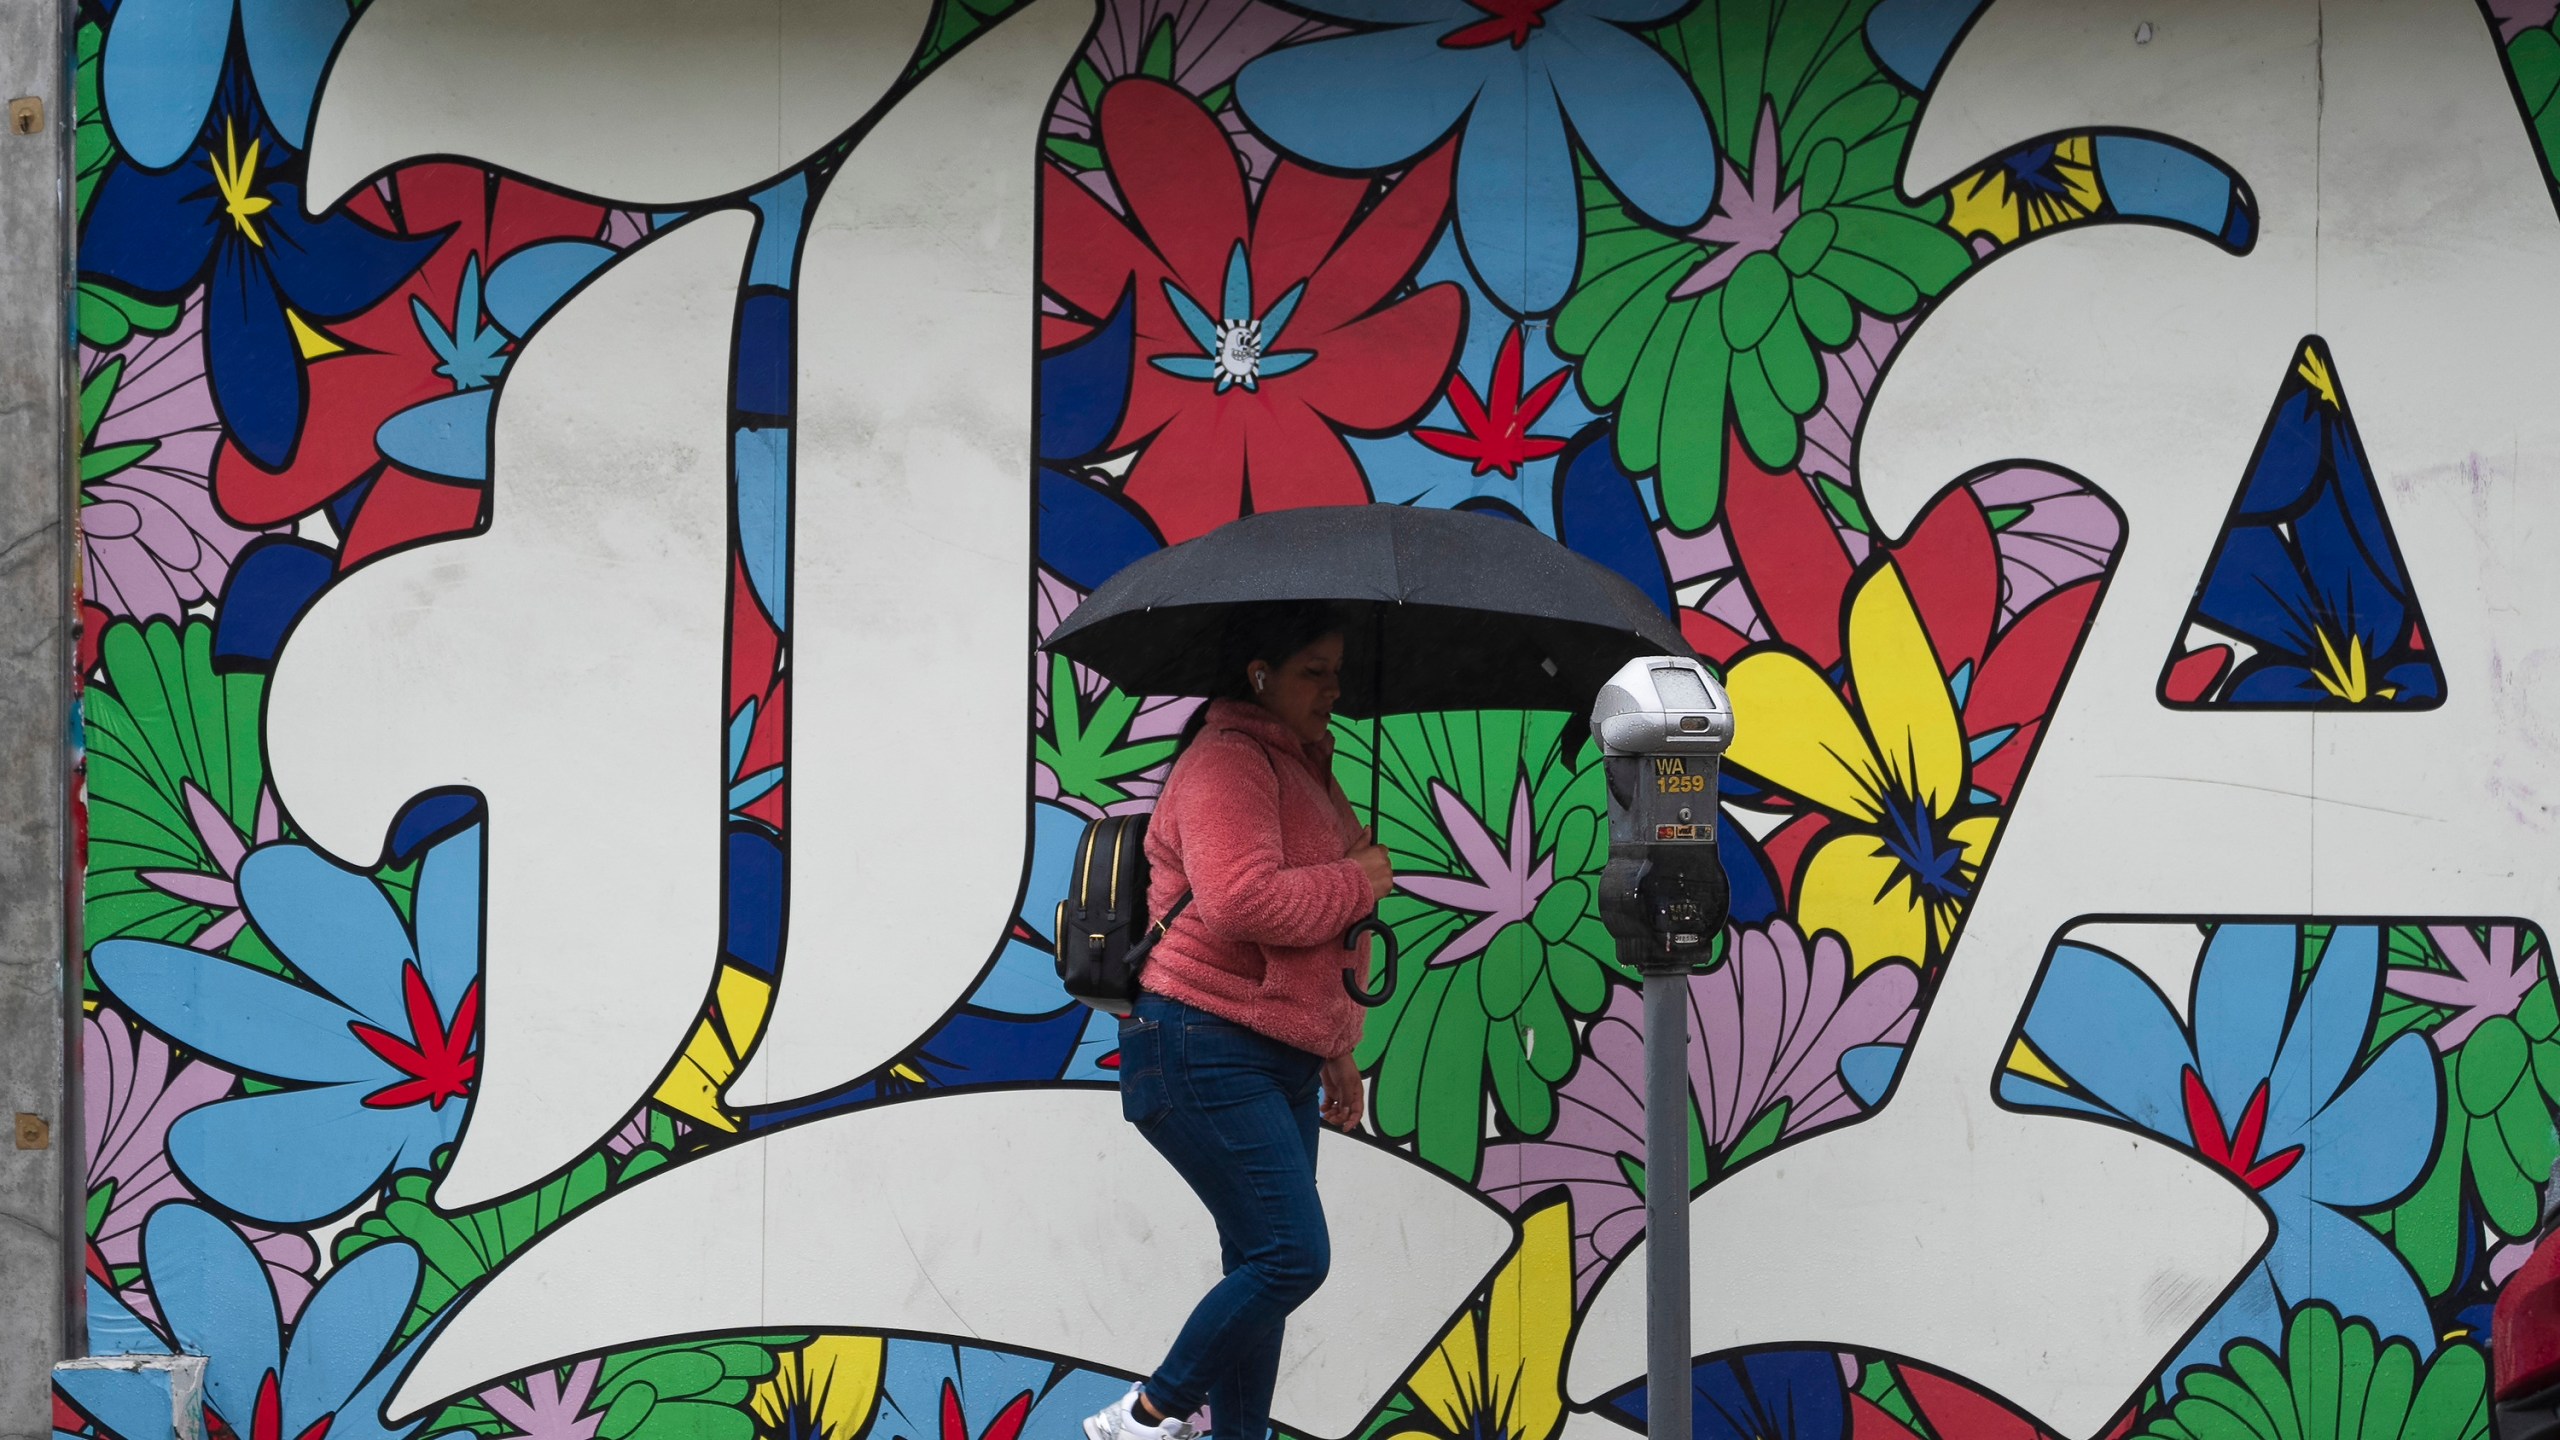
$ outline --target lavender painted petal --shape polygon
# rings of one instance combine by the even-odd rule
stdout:
[[[148,870],[139,872],[139,877],[158,890],[195,903],[227,909],[237,908],[238,902],[236,886],[225,876],[173,870]]]

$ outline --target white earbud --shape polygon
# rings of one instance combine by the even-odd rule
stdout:
[[[1265,689],[1267,678],[1267,672],[1257,671],[1251,676],[1254,688],[1259,693]]]

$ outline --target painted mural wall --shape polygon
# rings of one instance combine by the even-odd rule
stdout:
[[[83,0],[76,53],[86,787],[88,1322],[94,1352],[208,1355],[207,1422],[222,1440],[1058,1440],[1155,1362],[1215,1265],[1207,1217],[1118,1115],[1115,1026],[1065,999],[1045,953],[1070,849],[1089,819],[1148,807],[1192,701],[1123,693],[1039,646],[1082,597],[1131,560],[1256,510],[1363,502],[1471,509],[1536,528],[1636,583],[1725,675],[1741,720],[1722,795],[1734,922],[1689,993],[1700,1440],[2472,1440],[2485,1435],[2490,1306],[2536,1231],[2560,1086],[2550,926],[2560,914],[2560,429],[2547,344],[2560,330],[2560,34],[2540,0],[763,0]],[[1579,715],[1465,712],[1342,725],[1340,774],[1396,856],[1403,977],[1362,1041],[1369,1114],[1322,1144],[1333,1278],[1292,1325],[1274,1414],[1306,1440],[1592,1440],[1643,1428],[1640,1007],[1595,912],[1602,792]],[[88,1375],[57,1391],[57,1440],[149,1440],[168,1417]]]

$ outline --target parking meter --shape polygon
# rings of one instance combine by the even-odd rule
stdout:
[[[1706,958],[1729,913],[1729,887],[1716,850],[1720,759],[1733,738],[1734,721],[1728,697],[1700,663],[1686,657],[1654,656],[1630,661],[1602,688],[1591,715],[1592,731],[1602,748],[1608,797],[1609,848],[1600,886],[1601,913],[1622,961],[1642,976],[1646,1073],[1647,1431],[1655,1437],[1685,1437],[1691,1433],[1691,1372],[1688,1225],[1688,973]]]
[[[1734,722],[1728,699],[1698,661],[1678,657],[1643,657],[1622,667],[1603,688],[1592,712],[1592,729],[1603,749],[1609,800],[1609,858],[1601,880],[1601,912],[1623,960],[1640,973],[1684,972],[1705,958],[1728,913],[1729,891],[1716,849],[1719,761],[1732,739]]]

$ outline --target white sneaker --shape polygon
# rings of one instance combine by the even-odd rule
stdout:
[[[1149,1425],[1136,1420],[1135,1403],[1143,1385],[1133,1383],[1129,1392],[1097,1414],[1081,1421],[1086,1440],[1197,1440],[1200,1432],[1183,1419],[1169,1416],[1158,1424]]]

